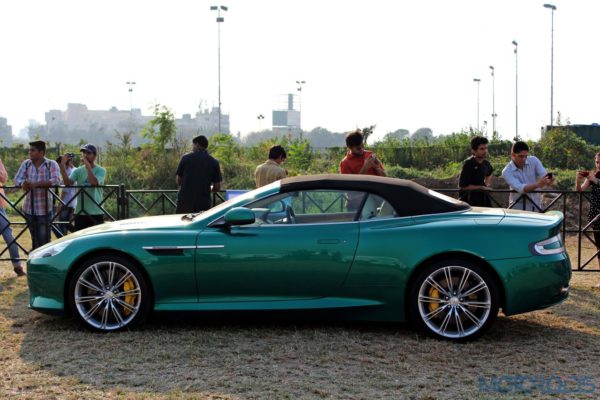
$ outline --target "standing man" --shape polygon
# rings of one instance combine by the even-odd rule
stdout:
[[[8,204],[8,201],[5,195],[4,189],[2,188],[8,179],[8,174],[2,161],[0,159],[0,228],[1,234],[7,246],[13,267],[14,272],[19,276],[25,276],[26,274],[23,268],[23,264],[20,260],[19,247],[13,235],[10,225],[11,224],[6,213],[5,209]]]
[[[32,240],[32,249],[36,249],[50,241],[50,226],[52,218],[52,196],[48,188],[59,185],[60,180],[58,164],[54,160],[50,160],[45,157],[46,145],[44,141],[34,141],[29,143],[29,158],[22,163],[14,179],[15,185],[20,187],[27,192],[23,206],[23,211],[25,215]]]
[[[540,161],[534,156],[529,156],[529,146],[524,142],[520,141],[513,144],[511,154],[511,161],[507,164],[503,170],[502,175],[511,189],[518,193],[510,193],[510,207],[515,209],[531,211],[541,211],[540,193],[529,194],[525,199],[525,194],[553,184],[553,176],[547,173]],[[520,197],[522,199],[517,202]]]
[[[461,200],[465,201],[473,206],[488,207],[492,206],[489,196],[485,191],[490,190],[493,168],[491,164],[488,160],[488,139],[480,136],[476,136],[471,139],[470,144],[472,156],[465,160],[463,164],[459,179],[459,196]]]
[[[70,157],[69,153],[62,156],[60,170],[65,186],[90,186],[94,188],[90,189],[86,188],[78,189],[77,202],[75,210],[75,232],[104,222],[104,213],[102,209],[99,205],[103,200],[103,196],[102,189],[96,187],[104,184],[106,173],[105,168],[95,164],[97,156],[97,148],[92,144],[86,144],[80,148],[82,165],[76,168],[68,175],[67,166]]]
[[[364,139],[361,130],[357,128],[357,130],[347,133],[346,138],[346,143],[348,151],[344,158],[340,163],[339,168],[340,174],[362,174],[384,176],[386,175],[383,165],[373,152],[364,150]]]
[[[193,151],[183,156],[180,161],[176,173],[176,183],[179,188],[177,202],[176,213],[193,213],[208,210],[211,206],[211,184],[213,192],[219,192],[222,179],[219,162],[208,153],[208,141],[205,136],[201,135],[193,138]]]
[[[72,228],[70,224],[77,204],[77,188],[66,187],[61,189],[61,199],[62,203],[59,203],[56,209],[56,213],[58,216],[58,221],[64,224],[59,224],[57,228],[62,237],[67,234]],[[73,162],[73,153],[67,153],[68,157],[66,168],[66,173],[68,177],[75,169]],[[61,167],[63,156],[59,156],[56,161]],[[63,185],[68,186],[64,182],[63,180]]]
[[[279,145],[273,145],[269,151],[268,160],[264,163],[258,166],[255,171],[255,180],[257,188],[261,187],[273,182],[287,177],[287,171],[280,165],[285,161],[287,154],[283,147]]]

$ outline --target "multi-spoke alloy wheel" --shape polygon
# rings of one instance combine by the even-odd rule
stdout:
[[[148,312],[148,293],[144,279],[136,267],[127,260],[112,255],[91,260],[80,267],[74,275],[70,288],[72,308],[76,314],[87,326],[100,331],[112,331],[129,327],[144,320]]]
[[[412,319],[416,320],[427,332],[439,337],[452,340],[463,340],[472,339],[478,336],[493,323],[498,311],[497,290],[494,282],[489,273],[478,266],[459,260],[455,260],[436,264],[425,269],[416,281],[410,297]]]

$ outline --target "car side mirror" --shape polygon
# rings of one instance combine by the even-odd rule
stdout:
[[[255,221],[255,215],[253,211],[247,208],[241,207],[235,207],[227,211],[224,215],[224,223],[230,226],[237,225],[244,225],[253,224]]]

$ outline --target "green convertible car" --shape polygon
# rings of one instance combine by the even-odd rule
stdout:
[[[566,300],[572,268],[559,231],[563,216],[559,211],[542,214],[501,209],[475,208],[406,180],[359,175],[317,175],[285,179],[237,197],[200,214],[148,217],[108,223],[74,233],[31,252],[27,266],[31,308],[42,312],[70,312],[92,329],[103,331],[121,330],[143,322],[151,311],[302,310],[306,312],[319,310],[348,320],[409,321],[433,336],[453,340],[474,339],[492,325],[500,308],[506,316],[541,309]]]

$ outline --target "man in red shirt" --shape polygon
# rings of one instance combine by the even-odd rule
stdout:
[[[340,163],[339,170],[341,174],[362,174],[384,176],[386,175],[383,165],[373,152],[364,149],[363,136],[361,130],[357,128],[357,130],[350,132],[346,135],[346,144],[349,150],[344,158]]]

